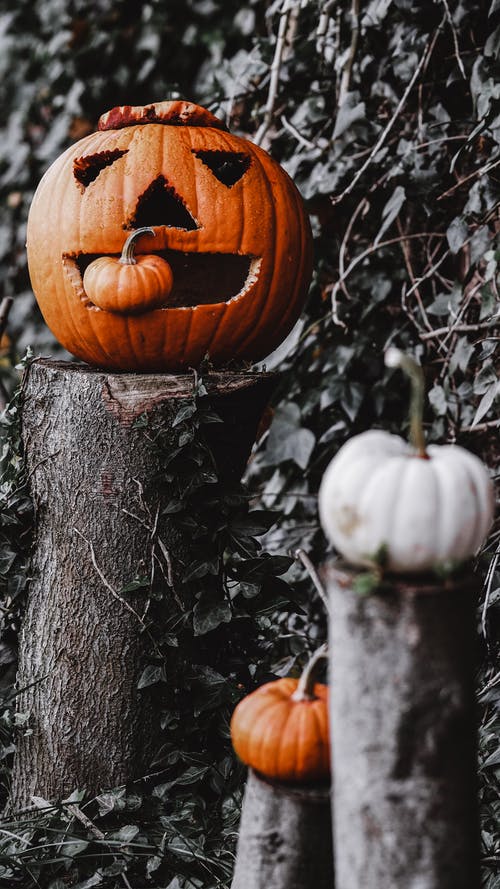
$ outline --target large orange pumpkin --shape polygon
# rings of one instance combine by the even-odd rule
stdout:
[[[70,147],[47,171],[36,192],[29,215],[27,241],[30,276],[41,311],[52,332],[71,353],[90,363],[115,370],[176,371],[198,365],[207,354],[215,367],[234,361],[260,360],[283,340],[300,314],[311,274],[311,238],[309,222],[299,194],[286,172],[260,148],[225,131],[224,124],[207,111],[189,102],[159,102],[143,107],[121,106],[102,116],[98,130]],[[132,311],[126,311],[127,299],[120,298],[114,306],[108,295],[96,306],[83,286],[86,268],[101,257],[118,258],[129,233],[144,226],[153,230],[154,236],[144,234],[135,244],[136,260],[143,254],[160,256],[170,267],[173,279],[162,300],[146,295],[142,309],[134,294]]]
[[[326,655],[320,649],[307,665],[300,679],[286,678],[267,683],[244,698],[236,707],[231,722],[231,736],[235,751],[245,764],[269,778],[285,782],[304,783],[328,779],[330,772],[328,713],[328,686],[313,681],[318,662]]]

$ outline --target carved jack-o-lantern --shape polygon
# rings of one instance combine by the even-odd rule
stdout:
[[[311,273],[311,233],[299,193],[285,172],[262,149],[225,131],[224,124],[204,109],[188,102],[160,102],[144,107],[119,107],[100,118],[99,131],[79,141],[58,158],[42,179],[33,200],[28,223],[28,260],[32,285],[45,320],[59,341],[73,354],[93,364],[116,370],[175,371],[198,365],[206,354],[216,367],[234,360],[259,360],[275,348],[289,332],[301,310]],[[122,250],[131,233],[139,228],[132,247]],[[120,279],[120,291],[114,300],[114,283]],[[148,268],[134,270],[134,259]]]

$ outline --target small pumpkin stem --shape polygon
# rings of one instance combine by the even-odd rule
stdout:
[[[136,260],[134,255],[135,251],[135,245],[138,238],[145,234],[155,237],[155,231],[149,227],[142,227],[131,232],[124,244],[119,261],[122,264],[129,265],[136,264]]]
[[[328,658],[328,650],[326,642],[314,653],[306,665],[302,673],[295,691],[290,698],[295,701],[315,700],[314,687],[319,665],[321,661]]]
[[[411,384],[411,394],[409,414],[410,422],[410,441],[420,458],[428,459],[423,423],[423,415],[425,392],[425,382],[422,368],[413,358],[394,347],[389,347],[385,353],[385,363],[387,367],[400,368],[409,377]]]

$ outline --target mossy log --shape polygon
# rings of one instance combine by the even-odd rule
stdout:
[[[337,889],[476,889],[480,886],[476,748],[475,665],[477,578],[467,572],[459,579],[440,582],[430,578],[389,577],[383,588],[364,595],[356,591],[357,571],[334,563],[323,571],[330,597],[330,730],[332,749],[334,832]]]
[[[77,787],[92,794],[143,775],[157,746],[158,722],[152,688],[137,688],[149,642],[144,619],[147,591],[121,593],[133,579],[150,573],[153,560],[163,560],[163,572],[167,576],[165,614],[179,605],[178,576],[190,563],[190,542],[161,511],[170,498],[168,484],[157,485],[162,462],[154,443],[155,434],[162,429],[164,448],[176,447],[177,439],[171,424],[184,400],[193,396],[193,376],[114,374],[71,363],[39,360],[32,364],[24,382],[22,431],[29,482],[35,509],[35,533],[26,611],[20,642],[18,681],[18,712],[28,716],[18,737],[13,776],[11,808],[29,807],[34,795],[51,800],[65,797]],[[222,479],[239,480],[254,440],[257,426],[274,384],[273,374],[212,373],[204,377],[212,405],[225,422],[209,425],[210,445]]]
[[[242,811],[234,875],[231,889],[333,889],[333,863],[329,784],[315,787],[288,785],[267,780],[253,770],[249,769]]]

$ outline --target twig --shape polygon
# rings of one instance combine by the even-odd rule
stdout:
[[[452,194],[463,185],[472,179],[479,178],[500,165],[500,157],[498,159],[482,166],[477,170],[462,178],[446,191],[439,195],[436,200],[441,200]]]
[[[408,274],[412,283],[415,284],[416,280],[411,263],[410,252],[405,239],[401,240],[401,247]],[[415,295],[424,323],[428,330],[432,330],[432,326],[429,321],[426,313],[420,291],[417,286],[415,289]],[[400,236],[403,236],[404,234],[401,222],[398,216],[397,221],[397,226]]]
[[[443,238],[446,236],[441,233],[433,233],[424,232],[422,233],[414,233],[398,237],[385,240],[372,245],[364,250],[353,259],[345,271],[343,275],[340,276],[338,281],[332,286],[332,300],[340,287],[357,265],[370,255],[375,252],[388,246],[399,243],[403,240],[419,239],[432,237]],[[412,287],[408,293],[414,292]],[[418,283],[425,279],[421,278]]]
[[[322,7],[319,17],[316,32],[316,51],[319,56],[324,56],[325,52],[326,39],[328,35],[329,25],[331,18],[331,13],[336,5],[337,0],[327,0]]]
[[[487,421],[483,423],[465,427],[461,428],[461,432],[465,433],[478,432],[482,432],[486,431],[491,428],[495,428],[500,427],[500,418],[495,420]]]
[[[435,46],[437,39],[446,19],[446,14],[438,26],[431,41],[427,45],[421,57],[413,75],[404,92],[392,116],[371,151],[368,157],[349,184],[340,195],[332,198],[332,202],[335,206],[346,196],[352,192],[358,182],[372,162],[374,158],[381,148],[399,116],[414,85],[420,74],[429,61]]]
[[[13,301],[13,297],[4,297],[0,305],[0,338],[2,337],[6,329],[8,317]],[[3,411],[7,406],[9,399],[9,395],[3,382],[0,378],[0,411]]]
[[[168,585],[172,591],[175,600],[181,612],[184,611],[184,605],[179,596],[176,590],[174,581],[173,570],[170,553],[161,538],[159,536],[157,540],[167,567],[167,574],[166,579]]]
[[[369,208],[369,203],[366,197],[364,197],[357,206],[353,213],[345,231],[339,251],[339,265],[340,279],[343,280],[345,271],[345,256],[348,242],[355,223],[359,215],[367,208]],[[349,299],[349,295],[347,289],[343,283],[341,288]]]
[[[13,297],[4,297],[0,304],[0,339],[4,333],[6,329],[8,318],[9,313],[13,303]]]
[[[493,678],[479,691],[479,695],[484,694],[500,682],[500,671],[493,676]]]
[[[271,124],[276,103],[278,91],[280,72],[286,41],[286,36],[291,13],[298,0],[284,0],[280,13],[280,18],[275,51],[270,71],[270,83],[263,121],[256,134],[253,141],[256,145],[261,145],[264,138]]]
[[[325,588],[321,582],[317,571],[315,567],[306,552],[303,549],[299,548],[294,551],[294,558],[302,563],[309,575],[323,603],[328,614],[329,612],[329,603],[327,594]]]
[[[494,319],[483,322],[479,322],[475,324],[459,324],[450,328],[450,326],[435,329],[421,335],[421,339],[425,340],[430,339],[454,332],[477,332],[484,329],[495,327],[500,323],[499,319]]]
[[[97,838],[101,840],[105,839],[105,835],[85,814],[76,804],[68,804],[63,802],[63,808],[65,808]]]
[[[288,121],[285,115],[281,115],[280,120],[283,125],[293,136],[299,144],[308,149],[312,149],[317,148],[316,144],[313,141],[309,140],[300,133],[295,126]]]
[[[357,49],[359,38],[359,22],[360,0],[352,0],[351,11],[351,41],[348,55],[343,67],[338,96],[338,109],[340,109],[344,103],[346,96],[349,91],[352,69]]]
[[[450,26],[452,34],[455,52],[455,55],[460,72],[464,80],[467,80],[467,78],[463,64],[460,54],[457,35],[447,0],[441,0],[445,9],[446,13],[446,17]]]
[[[416,280],[416,281],[408,291],[406,295],[407,297],[410,296],[421,283],[431,277],[449,255],[451,251],[448,248],[443,254],[437,262],[433,265],[428,267],[421,277]]]
[[[100,579],[105,587],[117,601],[119,601],[139,622],[144,629],[147,627],[141,617],[130,604],[117,593],[108,581],[99,567],[97,563],[94,548],[92,542],[87,538],[75,527],[73,527],[73,531],[86,542],[89,547],[93,566]]]

